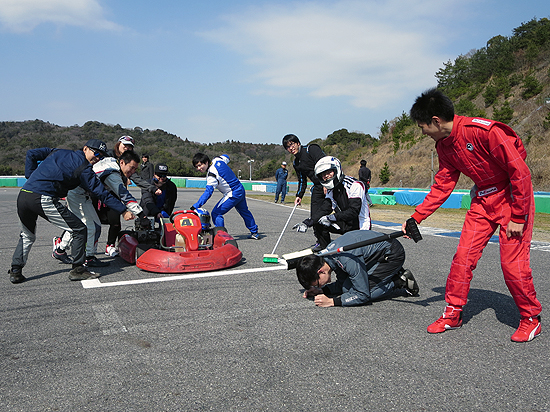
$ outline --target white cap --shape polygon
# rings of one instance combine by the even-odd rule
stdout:
[[[285,160],[284,162],[283,160],[282,165],[286,166],[287,164]]]

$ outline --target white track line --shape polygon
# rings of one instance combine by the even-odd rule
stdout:
[[[210,277],[235,275],[238,274],[253,273],[273,271],[287,269],[287,264],[270,267],[256,268],[224,271],[207,272],[167,276],[134,280],[101,283],[99,279],[91,279],[80,281],[84,289],[89,289],[107,287],[124,286],[160,282],[191,279]]]

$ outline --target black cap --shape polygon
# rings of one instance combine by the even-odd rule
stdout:
[[[155,165],[155,174],[158,176],[164,176],[168,174],[168,167],[166,164],[160,163]]]
[[[96,151],[97,151],[101,152],[104,156],[106,155],[107,147],[106,143],[98,139],[91,139],[86,142],[85,146]]]

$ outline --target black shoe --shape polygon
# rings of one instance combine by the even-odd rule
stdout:
[[[89,279],[93,279],[98,277],[100,276],[96,273],[90,271],[84,266],[78,266],[74,268],[69,272],[69,279],[72,281],[77,281]]]
[[[394,284],[396,288],[400,289],[404,288],[410,296],[414,296],[418,295],[419,291],[419,286],[413,275],[411,271],[407,269],[402,269],[396,276],[394,279]]]
[[[65,264],[72,264],[72,259],[67,255],[66,251],[60,252],[58,248],[57,250],[53,251],[52,256],[54,258],[60,261]]]
[[[319,244],[321,243],[317,243],[311,247],[312,252],[315,253],[322,251],[324,248]]]
[[[12,267],[8,272],[9,276],[10,274],[10,279],[11,283],[16,284],[24,282],[26,279],[22,274],[22,272],[20,268],[14,268]]]
[[[89,267],[104,267],[109,266],[110,263],[101,261],[95,256],[89,256],[91,257],[86,257],[86,259],[84,265],[84,266]]]

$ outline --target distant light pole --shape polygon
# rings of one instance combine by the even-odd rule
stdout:
[[[250,159],[248,160],[249,166],[249,179],[251,182],[252,178],[252,164],[254,161],[254,159]]]

